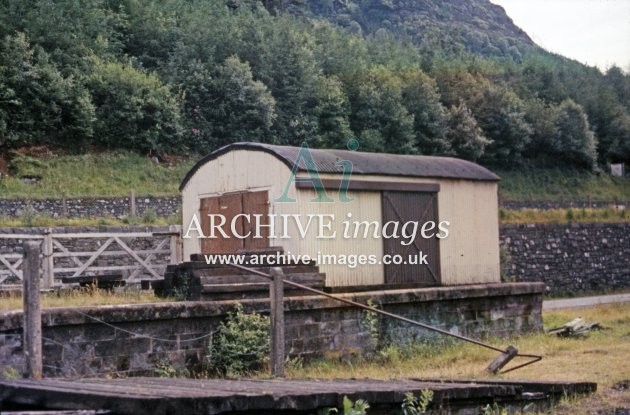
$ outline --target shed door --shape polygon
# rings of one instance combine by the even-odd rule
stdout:
[[[225,217],[225,225],[221,227],[230,238],[223,238],[218,230],[214,233],[218,238],[203,238],[201,242],[201,254],[224,253],[231,253],[259,248],[268,247],[268,229],[263,226],[261,234],[264,238],[255,238],[254,215],[258,214],[262,215],[261,223],[268,224],[268,201],[267,190],[258,192],[249,192],[235,193],[219,196],[204,198],[200,199],[200,221],[203,232],[207,237],[210,229],[210,219],[209,214],[219,214]],[[251,230],[251,235],[247,238],[237,238],[232,234],[231,225],[234,218],[241,213],[250,215],[251,223],[240,217],[236,219],[234,228],[239,235],[247,235]],[[219,225],[218,217],[214,224]]]
[[[382,193],[382,208],[384,224],[390,221],[399,222],[399,237],[402,231],[402,227],[406,222],[415,221],[419,222],[415,240],[408,245],[401,245],[402,240],[407,244],[408,238],[383,238],[384,248],[384,254],[393,255],[400,255],[403,263],[399,264],[384,264],[385,284],[413,283],[427,285],[439,285],[440,281],[439,246],[439,240],[435,235],[429,239],[423,238],[421,234],[422,225],[429,220],[435,222],[436,227],[432,232],[438,233],[437,225],[438,221],[437,208],[437,193],[431,192],[407,192],[386,191]],[[427,265],[420,264],[420,259],[410,261],[409,255],[417,255],[420,251],[426,258]],[[409,225],[407,232],[411,233],[413,228]],[[415,262],[418,264],[412,264],[408,262]]]

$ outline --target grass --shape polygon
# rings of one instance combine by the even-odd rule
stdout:
[[[541,210],[532,209],[510,210],[501,208],[499,212],[501,224],[516,224],[549,223],[563,224],[568,223],[609,223],[630,222],[630,214],[625,209],[619,210],[606,208],[596,209],[563,209]],[[33,227],[56,226],[89,226],[112,225],[118,226],[127,225],[174,225],[181,224],[181,215],[175,215],[167,217],[159,217],[151,212],[141,216],[117,218],[110,216],[105,216],[97,218],[54,218],[48,215],[27,212],[18,217],[12,217],[0,216],[0,227]]]
[[[136,225],[181,225],[182,221],[180,214],[166,217],[151,216],[153,215],[131,217],[127,216],[120,219],[110,216],[105,216],[97,218],[54,218],[48,215],[43,215],[37,214],[30,216],[10,217],[0,216],[0,228],[5,227],[26,227],[71,226],[113,226]]]
[[[7,167],[11,174],[0,179],[0,198],[40,198],[128,196],[132,189],[139,195],[150,195],[159,196],[179,194],[178,187],[182,179],[195,162],[194,158],[178,160],[169,166],[155,164],[148,158],[131,152],[121,151],[81,154],[77,155],[52,155],[42,158],[37,158],[26,155],[15,155]],[[27,184],[20,178],[24,176],[40,178],[36,183]]]
[[[597,208],[597,209],[580,208],[576,209],[553,209],[545,210],[531,209],[511,210],[500,208],[499,211],[500,224],[519,224],[542,223],[601,223],[630,222],[630,213],[625,209]]]
[[[599,175],[571,170],[551,169],[531,169],[508,171],[495,171],[501,177],[500,188],[500,195],[503,200],[525,201],[530,200],[550,200],[554,201],[565,200],[587,200],[590,196],[591,200],[602,200],[606,201],[617,200],[630,201],[630,178],[613,177],[607,174]]]
[[[591,321],[599,321],[607,329],[593,332],[583,339],[561,338],[544,334],[529,335],[509,340],[490,340],[493,345],[504,347],[511,343],[516,345],[521,352],[544,355],[543,361],[501,376],[502,379],[590,381],[598,383],[598,393],[588,397],[571,397],[560,402],[555,409],[556,414],[578,414],[595,413],[599,410],[620,407],[630,407],[630,390],[618,391],[614,387],[618,382],[630,379],[630,304],[602,306],[578,310],[564,310],[544,313],[545,328],[559,326],[579,316]],[[370,378],[381,379],[404,378],[483,378],[492,377],[482,372],[486,365],[496,356],[495,352],[469,344],[448,344],[402,348],[389,348],[382,351],[373,359],[332,359],[316,361],[305,366],[295,365],[287,370],[289,378]]]
[[[192,156],[157,165],[147,157],[126,151],[114,151],[96,152],[79,155],[56,155],[48,149],[36,148],[13,154],[9,162],[0,156],[0,171],[4,168],[3,177],[0,181],[0,198],[41,198],[127,196],[132,189],[139,195],[179,195],[178,187],[185,174],[200,157]],[[506,200],[571,200],[592,198],[592,200],[630,200],[630,179],[613,177],[606,174],[597,175],[571,170],[524,168],[516,171],[496,171],[502,178],[500,185],[502,198]],[[39,181],[29,184],[22,181],[21,176],[40,177]]]
[[[113,305],[164,302],[173,300],[155,296],[153,292],[132,288],[128,288],[118,291],[110,291],[87,286],[89,287],[71,290],[64,289],[49,293],[42,294],[41,299],[43,308],[69,307],[78,307],[104,305]],[[18,310],[23,308],[22,295],[13,293],[0,298],[0,311]]]
[[[557,380],[597,382],[598,390],[594,395],[583,397],[566,397],[554,406],[552,413],[560,415],[574,415],[612,412],[600,412],[611,408],[630,407],[630,390],[619,390],[614,386],[630,378],[630,304],[616,304],[576,310],[562,310],[544,313],[544,327],[549,328],[560,326],[580,315],[588,321],[596,321],[605,327],[600,331],[594,331],[582,338],[561,338],[544,334],[528,335],[509,340],[493,339],[488,341],[501,348],[513,343],[523,353],[539,354],[544,356],[543,361],[504,375],[499,375],[501,379]],[[297,361],[290,361],[287,368],[287,378],[371,378],[376,379],[417,378],[494,378],[482,372],[486,365],[497,356],[496,352],[465,343],[457,343],[447,340],[441,344],[387,347],[369,359],[354,357],[346,359],[333,356],[304,365]],[[144,291],[129,289],[116,293],[89,287],[81,290],[63,291],[42,295],[43,307],[76,307],[106,304],[127,304],[166,301]],[[20,296],[13,295],[0,300],[0,311],[22,309],[22,300]],[[268,373],[260,373],[259,377],[268,377]]]

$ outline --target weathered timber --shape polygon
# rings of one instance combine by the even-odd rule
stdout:
[[[493,379],[452,379],[430,378],[412,378],[412,380],[420,382],[435,382],[465,384],[486,384],[493,385],[499,382],[503,385],[510,385],[522,387],[523,392],[534,393],[538,392],[548,394],[587,394],[597,392],[597,384],[593,382],[577,382],[555,381],[503,380],[498,381]]]
[[[226,284],[262,282],[267,280],[262,277],[259,277],[251,274],[249,275],[235,275],[213,276],[201,276],[200,279],[201,284]],[[322,283],[324,278],[325,278],[325,274],[316,272],[304,273],[285,273],[293,282],[309,284],[310,283],[317,285],[318,281]]]
[[[82,410],[58,410],[44,411],[32,410],[34,411],[26,410],[13,410],[9,411],[2,411],[3,415],[107,415],[112,413],[110,411]]]
[[[23,331],[26,377],[34,379],[41,379],[43,370],[42,347],[42,327],[40,293],[40,243],[35,241],[24,241],[23,290],[23,301],[24,315]]]
[[[275,268],[270,271],[273,279],[269,286],[270,304],[271,308],[270,319],[270,334],[272,375],[279,377],[284,377],[285,343],[284,299],[284,285],[283,281],[284,275],[281,268]]]
[[[273,247],[253,248],[255,249],[250,248],[246,250],[244,249],[240,249],[237,251],[239,254],[252,255],[283,255],[284,251],[284,248],[280,246],[271,246]],[[197,261],[205,262],[204,254],[197,253],[190,255],[190,261],[194,262]],[[235,252],[226,252],[222,253],[212,254],[213,255],[231,255]]]
[[[156,294],[162,296],[183,296],[189,300],[223,300],[247,298],[268,298],[269,292],[269,280],[245,271],[226,265],[220,265],[208,264],[204,261],[192,261],[173,266],[168,266],[162,283],[155,286]],[[284,279],[313,288],[323,289],[325,285],[326,274],[319,272],[319,268],[311,262],[302,262],[304,263],[280,266],[284,275]],[[258,271],[269,274],[273,268],[272,264],[263,261],[260,265],[252,266]],[[285,285],[285,295],[290,296],[305,295],[307,292]],[[244,252],[243,256],[250,257],[263,253],[276,248],[267,248]]]
[[[96,284],[97,288],[106,289],[110,289],[119,286],[125,285],[122,274],[107,274],[103,275],[88,276],[70,277],[62,277],[62,284],[78,284],[83,287],[91,285]]]
[[[60,379],[0,381],[0,402],[4,405],[33,405],[43,409],[108,410],[116,414],[153,415],[180,414],[245,414],[256,415],[274,413],[308,414],[322,408],[341,407],[344,395],[353,400],[364,399],[370,403],[372,414],[390,414],[398,411],[406,393],[411,392],[417,395],[423,390],[429,389],[435,393],[430,408],[439,408],[452,414],[467,413],[489,403],[497,402],[506,408],[515,403],[517,408],[533,403],[542,407],[563,394],[594,392],[596,385],[592,383],[558,383],[544,382],[539,388],[537,382],[499,381],[473,381],[441,380],[422,381],[407,379],[382,381],[378,380],[300,380],[296,379],[250,380],[206,380],[151,378],[101,379],[72,380]]]
[[[518,355],[518,349],[511,345],[507,347],[504,353],[502,353],[498,356],[486,367],[485,372],[492,374],[496,374],[515,357]]]
[[[8,240],[7,244],[14,247],[18,240],[41,240],[42,259],[41,263],[43,275],[41,288],[48,289],[58,285],[61,279],[69,274],[73,277],[80,277],[91,274],[106,274],[124,271],[126,282],[137,282],[145,273],[155,280],[161,280],[166,255],[171,263],[178,263],[181,259],[178,227],[172,225],[167,232],[80,232],[64,233],[54,232],[52,228],[46,228],[41,235],[9,234],[0,233],[0,240]],[[22,280],[22,255],[18,253],[0,253],[0,284],[9,278]],[[151,249],[146,249],[145,244],[150,244]]]
[[[262,280],[264,280],[264,277],[259,277],[252,273],[229,266],[221,266],[223,267],[203,268],[198,268],[194,270],[200,277],[216,277],[225,276],[229,277],[244,276],[251,279],[252,278]],[[300,274],[319,273],[319,267],[310,265],[288,265],[286,266],[282,266],[283,271],[286,275],[291,274]],[[265,266],[265,267],[256,268],[256,270],[265,273],[269,273],[273,267],[269,267]]]
[[[576,337],[581,336],[586,334],[592,330],[596,329],[600,329],[603,327],[597,322],[586,322],[583,318],[579,317],[571,321],[560,327],[551,329],[547,331],[547,334],[554,334],[561,337]]]

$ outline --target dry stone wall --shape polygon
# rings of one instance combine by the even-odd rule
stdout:
[[[548,294],[578,294],[586,292],[603,292],[630,288],[630,223],[599,223],[595,224],[540,224],[502,225],[500,229],[501,244],[509,254],[508,275],[517,281],[543,281]]]
[[[211,334],[236,304],[234,300],[185,302],[51,309],[43,310],[43,351],[45,376],[87,376],[152,374],[159,363],[166,363],[176,368],[197,369],[206,356]],[[340,295],[365,304],[369,299],[380,308],[422,321],[452,332],[479,338],[490,336],[509,337],[541,330],[542,285],[534,283],[511,283],[454,287],[446,287],[344,294]],[[294,297],[285,299],[286,351],[293,357],[314,358],[332,354],[341,358],[373,351],[380,341],[401,345],[412,342],[437,341],[435,335],[425,330],[387,319],[374,320],[380,336],[376,339],[364,311],[321,297]],[[21,371],[24,365],[21,311],[0,312],[0,372],[11,367]],[[269,303],[267,299],[240,300],[246,311],[269,312]]]

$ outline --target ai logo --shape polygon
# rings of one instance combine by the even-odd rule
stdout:
[[[324,185],[311,152],[306,142],[301,145],[301,147],[292,168],[291,174],[288,180],[283,193],[280,197],[276,198],[274,202],[296,202],[296,199],[289,197],[288,193],[291,188],[292,183],[310,183],[317,193],[317,197],[311,200],[312,202],[329,203],[336,202],[333,198],[329,197],[327,193]],[[347,192],[353,167],[352,161],[347,160],[340,160],[335,165],[342,168],[342,178],[339,185],[338,194],[338,201],[344,203],[350,202],[354,199],[348,197]],[[308,174],[308,177],[297,177],[296,174],[300,167],[301,162]],[[348,148],[353,151],[358,148],[358,141],[352,138],[348,143]]]

